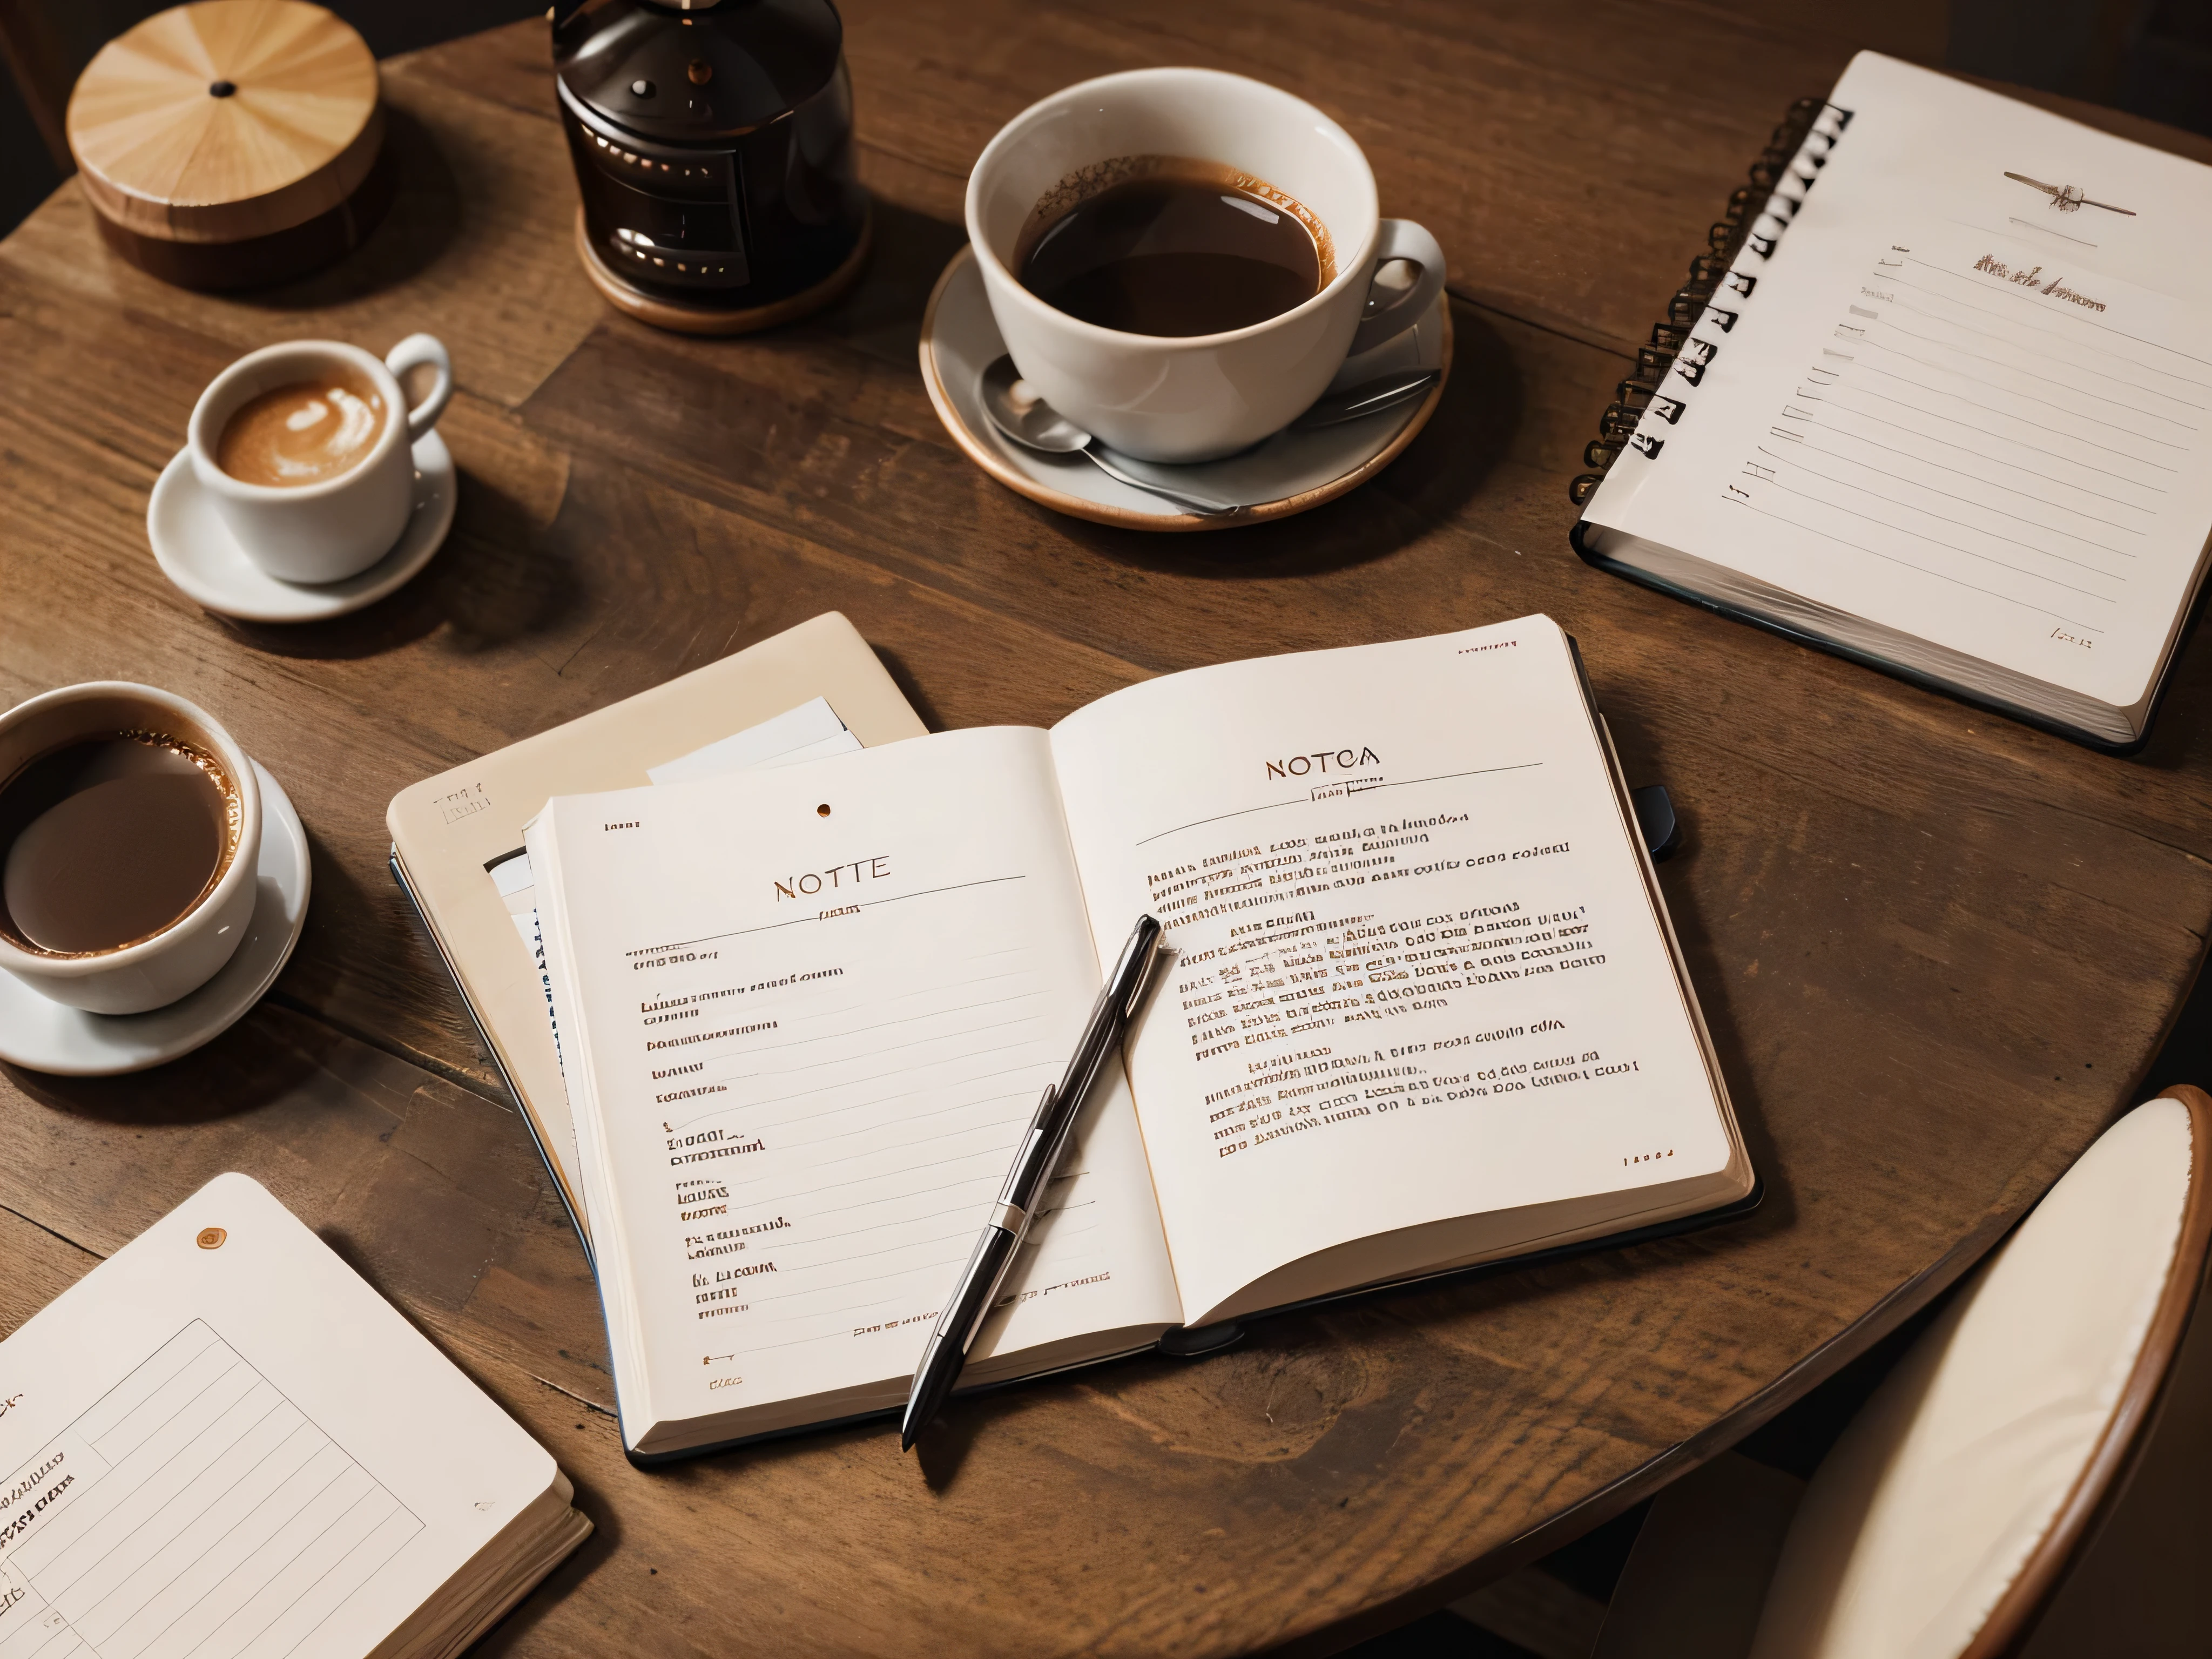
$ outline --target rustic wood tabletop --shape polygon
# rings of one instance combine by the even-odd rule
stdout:
[[[2212,651],[2187,648],[2148,750],[2114,761],[1679,605],[1583,567],[1568,549],[1568,483],[1611,390],[1789,100],[1829,87],[1854,40],[1685,0],[1419,4],[849,0],[845,18],[878,241],[860,288],[811,322],[733,342],[658,334],[607,309],[574,260],[574,184],[555,118],[544,25],[520,24],[384,65],[399,200],[360,255],[289,289],[225,299],[170,289],[108,255],[72,182],[0,246],[0,697],[107,676],[156,683],[205,705],[288,787],[313,841],[314,899],[301,950],[264,1006],[199,1054],[141,1076],[96,1082],[0,1074],[0,1332],[222,1170],[252,1173],[333,1243],[557,1455],[599,1532],[489,1639],[491,1652],[1180,1654],[1333,1649],[1436,1606],[1611,1516],[1753,1427],[1892,1328],[1971,1264],[2125,1104],[2197,970],[2212,908]],[[1686,826],[1664,885],[1767,1195],[1753,1218],[1678,1239],[1265,1322],[1225,1355],[1127,1362],[956,1407],[930,1458],[900,1457],[890,1428],[844,1429],[641,1474],[621,1455],[599,1310],[583,1255],[526,1133],[385,869],[384,805],[400,787],[834,608],[850,615],[933,726],[1045,722],[1135,678],[1224,659],[1443,631],[1542,610],[1576,635],[1634,783],[1666,782]],[[1368,149],[1387,211],[1422,220],[1449,252],[1455,368],[1428,428],[1376,480],[1308,515],[1210,536],[1150,537],[1054,517],[980,474],[940,428],[916,372],[917,325],[933,279],[959,247],[963,180],[989,134],[1039,95],[1093,73],[1177,61],[1245,70],[1318,102]],[[456,532],[423,576],[362,614],[306,628],[244,625],[203,612],[165,581],[147,548],[146,501],[202,385],[242,350],[289,336],[342,337],[380,351],[424,328],[452,344],[460,388],[441,426],[462,471]],[[2209,160],[2207,142],[2099,114],[2097,122]]]

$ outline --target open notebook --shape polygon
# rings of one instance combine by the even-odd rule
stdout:
[[[616,788],[916,736],[926,730],[868,645],[843,615],[830,611],[659,685],[468,762],[400,791],[387,807],[392,872],[419,915],[502,1078],[508,1085],[588,1250],[592,1234],[574,1172],[574,1139],[545,1002],[542,966],[534,960],[528,862],[518,859],[524,825],[554,793]]]
[[[1674,353],[1641,412],[1574,532],[1577,550],[1609,568],[2111,750],[2139,744],[2201,584],[2212,519],[2212,266],[2202,256],[2212,221],[2212,168],[2123,140],[1929,71],[1861,52],[1813,118],[1761,213],[1748,221],[1684,339],[1661,329]]]
[[[476,1639],[591,1533],[553,1459],[284,1207],[247,1176],[220,1176],[0,1342],[0,1654],[9,1659],[353,1659],[453,1656]]]
[[[1043,730],[956,731],[785,769],[550,801],[528,833],[627,1447],[641,1461],[897,1406],[1041,1091],[1063,1067],[1108,964],[1140,910],[1162,918],[1169,955],[1119,1074],[1094,1099],[1002,1302],[975,1342],[965,1381],[981,1386],[1139,1348],[1170,1330],[1692,1217],[1747,1199],[1754,1182],[1628,800],[1568,639],[1543,617],[1457,635],[1204,668],[1125,689]]]

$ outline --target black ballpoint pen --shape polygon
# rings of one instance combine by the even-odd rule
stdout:
[[[902,1451],[908,1449],[948,1396],[964,1364],[965,1354],[994,1303],[1057,1168],[1069,1134],[1108,1059],[1119,1045],[1144,996],[1163,933],[1158,921],[1147,914],[1139,918],[1092,1012],[1061,1082],[1046,1089],[1016,1155],[1012,1170],[951,1298],[946,1303],[917,1369],[900,1429]]]

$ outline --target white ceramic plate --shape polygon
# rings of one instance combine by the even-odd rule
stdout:
[[[1340,390],[1407,369],[1438,369],[1443,375],[1425,398],[1352,422],[1310,432],[1285,431],[1240,454],[1195,465],[1167,465],[1116,456],[1126,471],[1199,494],[1247,503],[1248,510],[1232,516],[1199,516],[1109,477],[1083,456],[1046,454],[1012,442],[990,425],[981,407],[976,385],[981,371],[1005,351],[972,247],[964,246],[941,276],[925,313],[919,349],[924,380],[939,417],[962,450],[1000,482],[1048,507],[1094,521],[1146,530],[1188,531],[1230,527],[1304,511],[1350,490],[1389,464],[1426,423],[1449,378],[1452,346],[1448,297],[1443,294],[1425,319],[1379,347],[1347,360],[1328,390]]]
[[[303,825],[288,795],[266,769],[254,763],[264,802],[264,830],[257,866],[258,897],[246,937],[224,967],[205,984],[175,1004],[136,1015],[110,1016],[88,1012],[50,1000],[6,972],[0,972],[0,1060],[43,1073],[79,1076],[110,1075],[143,1070],[190,1053],[226,1030],[258,1002],[285,965],[303,929],[311,884],[308,848]]]
[[[419,572],[441,547],[453,524],[457,495],[455,465],[441,436],[434,430],[414,444],[415,507],[405,531],[386,557],[354,576],[329,585],[295,583],[272,576],[249,560],[198,482],[188,451],[180,451],[163,471],[152,493],[148,513],[149,541],[165,574],[185,593],[209,610],[247,620],[277,623],[310,622],[336,617],[365,607],[394,591]]]

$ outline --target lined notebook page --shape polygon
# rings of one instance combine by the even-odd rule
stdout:
[[[844,1390],[852,1411],[901,1399],[934,1320],[969,1253],[1042,1091],[1064,1067],[1099,982],[1042,731],[994,727],[921,738],[790,769],[553,802],[531,834],[533,862],[562,897],[545,909],[592,1214],[615,1218],[600,1234],[602,1285],[630,1356],[623,1385],[625,1431],[640,1444],[652,1425]],[[1180,1318],[1125,1085],[1116,1085],[1089,1116],[1010,1286],[1018,1303],[978,1342],[978,1359],[1082,1334]]]
[[[1724,330],[1711,311],[1698,333],[1712,349],[1675,422],[1647,419],[1660,453],[1626,453],[1591,507],[1591,521],[1712,561],[1816,601],[2124,708],[2142,699],[2188,595],[2212,517],[2212,278],[2194,244],[2212,219],[2212,171],[2120,141],[1948,79],[1863,53],[1832,96],[1853,116],[1769,262],[1739,258],[1758,283]],[[2063,211],[2033,181],[2083,191],[2091,204]]]
[[[558,1479],[551,1459],[256,1182],[232,1174],[216,1179],[0,1344],[0,1649],[3,1659],[205,1659],[364,1655]]]

